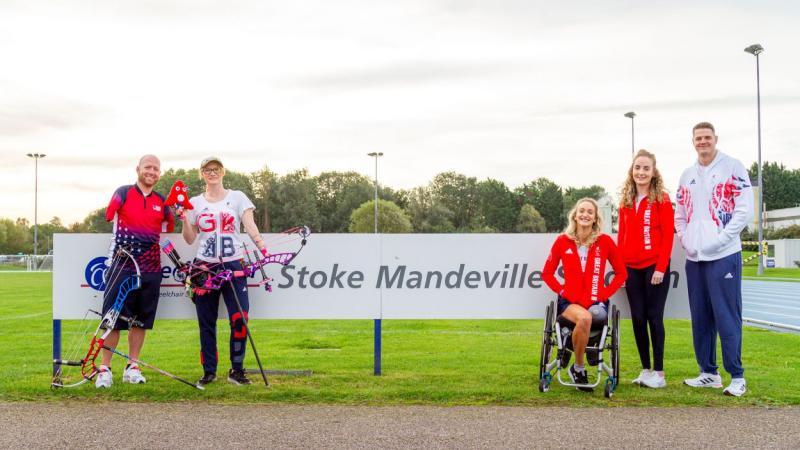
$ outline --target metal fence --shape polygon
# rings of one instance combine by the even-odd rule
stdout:
[[[53,255],[28,255],[19,254],[15,255],[0,255],[0,270],[9,271],[52,271],[53,267]]]

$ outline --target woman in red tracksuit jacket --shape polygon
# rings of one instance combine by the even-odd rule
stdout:
[[[621,254],[611,237],[602,233],[602,223],[597,202],[590,198],[582,198],[569,213],[567,229],[555,241],[542,272],[542,278],[549,287],[558,294],[558,302],[557,313],[576,324],[572,334],[572,342],[575,355],[575,362],[567,372],[575,384],[588,384],[588,379],[584,364],[584,356],[592,321],[605,321],[608,311],[607,300],[621,287],[627,276]],[[606,263],[610,261],[615,273],[614,278],[609,285],[605,285]],[[563,286],[554,276],[559,263],[563,266],[564,278]],[[577,388],[590,391],[590,387]]]
[[[674,234],[674,210],[668,194],[664,190],[662,177],[656,167],[656,156],[646,150],[639,150],[631,164],[621,194],[618,244],[623,254],[628,276],[626,288],[631,314],[634,335],[643,370],[633,383],[646,387],[661,388],[666,386],[663,363],[665,333],[663,319],[666,300],[669,289],[670,260]],[[653,348],[653,365],[650,364],[650,340]]]

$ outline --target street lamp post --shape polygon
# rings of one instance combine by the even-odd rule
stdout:
[[[375,158],[375,178],[374,187],[375,191],[374,196],[374,233],[377,234],[378,232],[378,158],[384,155],[382,152],[372,152],[367,154],[369,156]]]
[[[759,55],[765,49],[759,44],[754,44],[744,49],[744,51],[756,56],[757,104],[757,119],[758,141],[758,184],[759,188],[758,201],[758,219],[757,223],[758,229],[758,264],[757,275],[763,275],[764,257],[762,249],[763,233],[763,189],[761,147],[761,125],[760,102],[760,78]]]
[[[631,119],[631,156],[633,159],[634,151],[634,117],[636,116],[635,112],[631,111],[626,113],[625,112],[624,116]]]
[[[33,263],[35,267],[37,263],[38,237],[38,160],[45,157],[45,154],[35,153],[28,153],[27,156],[35,160],[35,195],[34,228]]]
[[[378,318],[374,320],[374,360],[373,375],[381,375],[381,331],[382,319]],[[378,235],[378,158],[384,155],[382,152],[373,152],[366,154],[375,159],[375,180],[374,185],[375,189],[374,202],[374,233]]]

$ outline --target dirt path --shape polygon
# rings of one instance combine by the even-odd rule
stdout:
[[[571,408],[394,406],[390,407],[269,405],[235,406],[190,403],[160,404],[105,403],[93,405],[81,402],[53,404],[31,403],[0,403],[0,448],[304,448],[426,448],[616,448],[797,448],[797,434],[800,429],[800,408]],[[580,433],[569,432],[563,424],[580,423]]]

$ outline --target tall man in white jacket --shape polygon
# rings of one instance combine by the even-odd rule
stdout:
[[[686,271],[695,355],[701,372],[698,377],[685,380],[685,384],[694,387],[723,388],[716,361],[716,341],[719,334],[721,344],[724,368],[732,377],[730,385],[723,390],[726,395],[741,396],[747,391],[741,359],[742,337],[742,307],[741,284],[742,265],[740,233],[753,218],[753,195],[748,173],[741,162],[717,150],[717,138],[713,125],[707,122],[701,122],[693,127],[693,143],[697,152],[697,161],[683,172],[676,195],[675,226],[679,239],[687,254]]]

